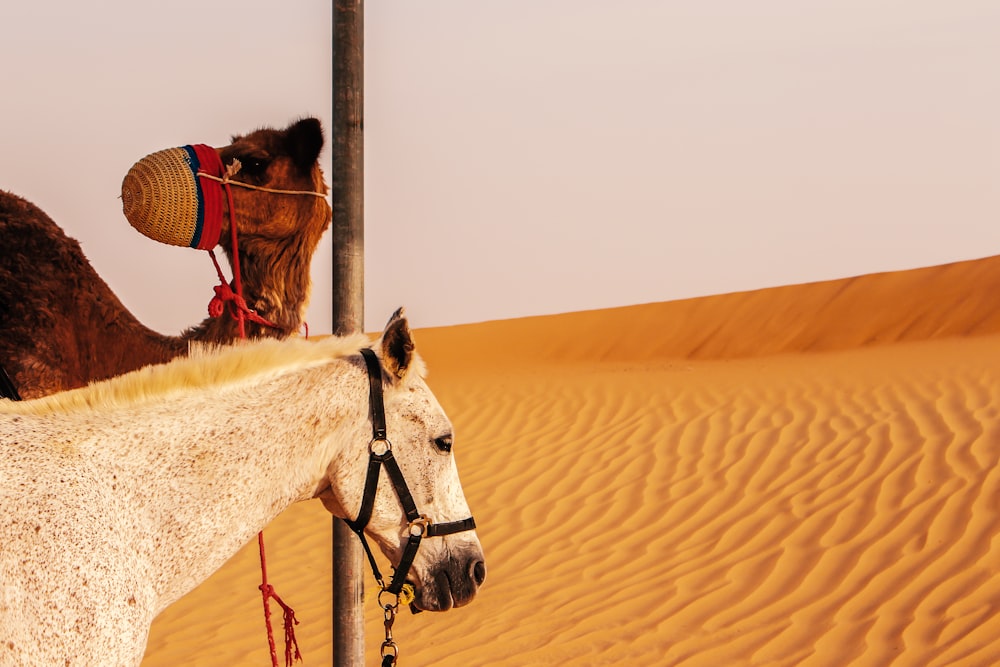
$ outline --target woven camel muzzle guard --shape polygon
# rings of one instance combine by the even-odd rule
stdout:
[[[215,149],[202,143],[159,151],[146,156],[129,170],[122,182],[122,201],[124,214],[132,226],[147,237],[166,244],[210,250],[218,244],[222,228],[223,210],[223,193],[218,181],[223,175],[223,165]],[[208,182],[198,176],[198,172],[216,178]]]

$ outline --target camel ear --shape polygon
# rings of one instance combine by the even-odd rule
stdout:
[[[401,307],[392,316],[386,326],[381,339],[382,362],[386,369],[396,378],[402,379],[406,374],[413,361],[415,347],[411,337],[409,325]]]
[[[317,160],[324,144],[324,138],[321,123],[317,118],[306,118],[298,121],[287,128],[285,132],[285,148],[297,166],[304,171],[309,170]]]

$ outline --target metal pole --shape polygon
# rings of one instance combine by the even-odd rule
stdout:
[[[340,335],[362,331],[364,324],[364,309],[363,106],[363,0],[334,0],[333,23],[333,66],[332,191],[333,213],[332,230],[333,246],[333,334]],[[360,542],[343,521],[335,518],[333,522],[333,667],[356,667],[364,664],[364,560]]]

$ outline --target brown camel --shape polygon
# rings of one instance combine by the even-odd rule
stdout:
[[[239,338],[237,322],[230,316],[210,318],[176,336],[165,336],[144,326],[128,311],[90,264],[77,241],[68,237],[44,212],[24,199],[0,190],[0,360],[23,399],[28,399],[76,387],[186,354],[190,341],[227,342]],[[271,193],[242,187],[232,187],[244,297],[250,308],[276,325],[276,329],[249,322],[245,324],[248,337],[287,337],[300,329],[310,291],[310,261],[319,240],[331,222],[331,209],[325,198]],[[324,143],[320,121],[307,117],[282,130],[262,129],[233,138],[231,145],[216,150],[225,166],[237,158],[242,166],[232,180],[271,189],[327,192],[317,159]],[[226,204],[220,244],[232,265],[228,208]]]

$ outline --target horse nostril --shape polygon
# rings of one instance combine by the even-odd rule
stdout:
[[[485,579],[486,575],[486,568],[483,561],[476,561],[471,568],[473,578],[477,585],[481,585]]]

